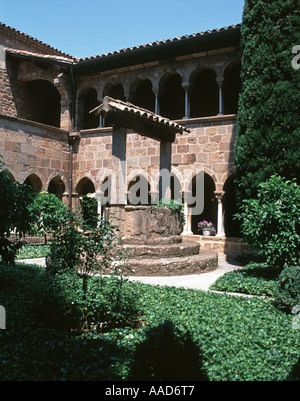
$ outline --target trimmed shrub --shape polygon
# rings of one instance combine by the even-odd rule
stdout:
[[[278,284],[276,291],[276,296],[279,302],[284,306],[291,310],[292,310],[293,306],[300,305],[300,266],[289,266],[284,269],[281,273],[279,277]]]
[[[283,178],[274,174],[269,180],[260,184],[256,199],[244,200],[240,213],[236,215],[241,221],[241,230],[244,241],[253,249],[258,249],[260,255],[264,255],[266,261],[270,266],[283,268],[286,265],[298,265],[300,262],[300,187],[295,181],[287,181]]]

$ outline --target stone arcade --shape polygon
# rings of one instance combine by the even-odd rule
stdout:
[[[113,156],[114,134],[111,122],[103,113],[96,115],[89,112],[102,104],[106,96],[146,109],[185,128],[173,141],[166,141],[163,149],[156,138],[138,134],[133,127],[126,133],[126,178],[123,182],[125,199],[129,211],[131,204],[131,191],[136,183],[145,183],[149,190],[151,205],[157,197],[158,189],[149,179],[161,163],[171,163],[171,171],[175,175],[170,197],[174,197],[174,187],[184,191],[183,182],[175,177],[183,177],[187,168],[192,171],[192,193],[199,174],[204,173],[204,211],[193,215],[191,206],[185,201],[186,224],[181,237],[201,245],[201,250],[217,250],[219,254],[240,251],[244,246],[239,240],[239,229],[232,217],[235,211],[234,180],[234,146],[236,134],[236,122],[237,102],[240,84],[239,77],[241,56],[240,41],[240,25],[226,27],[147,44],[83,59],[76,58],[62,52],[5,24],[0,23],[0,152],[13,180],[31,185],[34,191],[47,190],[55,194],[67,204],[78,208],[82,194],[99,193],[103,187],[109,188],[108,176],[103,176],[103,171],[110,171],[116,168]],[[197,222],[204,219],[214,222],[218,236],[204,238],[197,230]],[[119,134],[119,146],[123,139]]]

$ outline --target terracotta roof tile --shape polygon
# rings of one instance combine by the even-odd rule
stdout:
[[[149,47],[160,45],[167,43],[184,40],[201,36],[207,35],[218,32],[223,31],[227,31],[232,29],[236,29],[240,28],[242,24],[238,24],[232,25],[226,27],[218,28],[197,33],[187,35],[179,36],[173,38],[152,42],[145,44],[125,48],[111,52],[106,53],[88,57],[86,58],[80,58],[79,61],[86,61],[103,58],[121,53],[127,53],[136,50],[144,48]]]
[[[35,38],[16,29],[1,22],[0,23],[0,29],[3,29],[10,33],[18,36],[24,39],[34,43],[45,48],[46,49],[48,49],[50,54],[54,54],[60,55],[69,59],[74,59],[76,58],[55,48]]]
[[[68,63],[72,63],[75,61],[74,58],[69,58],[61,56],[49,54],[44,54],[23,50],[13,49],[8,47],[4,47],[7,53],[16,55],[32,57],[54,60],[61,62]]]
[[[131,113],[144,119],[158,123],[167,127],[179,133],[181,133],[185,131],[189,132],[189,129],[173,121],[161,116],[156,114],[153,112],[143,108],[134,105],[128,102],[126,102],[107,96],[103,98],[102,104],[98,106],[94,109],[89,112],[98,114],[102,112],[107,112],[111,111],[116,110],[127,113]]]

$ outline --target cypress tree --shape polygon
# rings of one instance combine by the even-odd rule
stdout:
[[[245,0],[241,33],[242,61],[241,79],[242,85],[239,100],[239,106],[237,124],[238,130],[235,153],[237,192],[238,204],[244,199],[256,197],[258,185],[276,173],[288,179],[300,178],[300,67],[300,61],[296,54],[300,49],[300,23],[299,0]],[[299,45],[299,49],[294,47]]]

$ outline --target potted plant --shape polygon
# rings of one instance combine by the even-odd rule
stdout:
[[[209,236],[214,235],[212,236],[216,235],[216,231],[214,226],[212,222],[209,222],[205,220],[204,220],[198,223],[198,231],[202,231],[202,234],[205,236]]]

